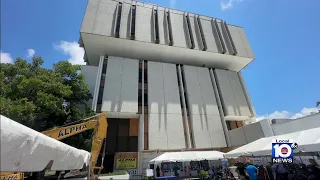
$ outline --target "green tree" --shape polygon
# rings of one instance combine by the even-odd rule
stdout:
[[[317,101],[316,104],[317,107],[320,106],[320,101]]]
[[[81,69],[81,65],[73,65],[67,61],[62,61],[54,64],[52,69],[48,69],[41,67],[44,62],[41,57],[34,57],[31,64],[21,58],[17,58],[13,64],[0,64],[0,84],[0,110],[1,114],[9,118],[40,132],[44,130],[59,126],[94,115],[94,112],[90,110],[86,103],[91,97],[88,85],[85,81],[84,76],[80,73]],[[68,138],[65,142],[75,147],[89,150],[91,145],[89,138],[90,131],[73,137]]]

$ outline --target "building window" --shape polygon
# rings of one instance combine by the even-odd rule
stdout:
[[[122,8],[122,4],[120,1],[118,5],[117,18],[116,24],[115,37],[118,38],[119,38],[120,32],[121,18]]]
[[[198,15],[197,20],[197,22],[200,33],[200,37],[201,37],[203,43],[203,47],[202,50],[205,51],[207,50],[207,46],[205,38],[203,31],[203,30],[200,17]]]
[[[132,14],[131,18],[132,16],[131,23],[131,40],[134,40],[135,38],[135,29],[136,15],[136,6],[134,5],[132,5],[131,11],[132,9]]]
[[[154,23],[155,31],[155,43],[158,44],[160,43],[159,36],[159,32],[158,17],[158,12],[155,8],[154,11],[154,19],[155,23],[154,21],[155,25]]]
[[[190,42],[191,44],[190,49],[194,49],[195,47],[193,36],[192,29],[190,23],[190,19],[189,15],[186,16],[187,30],[189,34]]]
[[[166,16],[168,28],[169,42],[169,46],[173,46],[173,43],[172,30],[170,17],[170,13],[168,12],[166,12]]]

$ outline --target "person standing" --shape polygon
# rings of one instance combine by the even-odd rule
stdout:
[[[247,162],[246,165],[247,165],[246,167],[246,171],[249,177],[249,180],[257,180],[257,178],[258,168],[255,166],[251,164],[249,163],[251,162]]]
[[[237,167],[237,170],[236,170],[239,176],[239,179],[241,180],[245,180],[246,179],[245,168],[244,164],[243,163],[239,163]]]
[[[158,165],[157,164],[156,171],[156,176],[159,177],[160,177],[160,169]]]

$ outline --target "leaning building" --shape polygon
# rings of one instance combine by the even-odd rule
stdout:
[[[90,102],[92,109],[97,112],[106,112],[108,119],[108,128],[105,167],[108,171],[119,169],[117,163],[119,158],[136,158],[136,166],[131,165],[134,174],[148,166],[148,161],[163,152],[171,151],[206,150],[219,150],[224,151],[232,147],[230,131],[243,126],[246,121],[250,121],[255,118],[255,112],[240,71],[247,66],[255,58],[243,28],[235,25],[228,24],[224,20],[162,7],[156,5],[128,0],[89,0],[87,5],[81,28],[79,44],[85,49],[84,61],[88,64],[83,67],[83,72],[89,85],[93,98]]]

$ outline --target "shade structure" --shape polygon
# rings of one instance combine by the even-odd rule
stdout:
[[[86,151],[77,149],[73,147],[56,140],[36,131],[14,121],[6,117],[1,115],[1,127],[1,163],[0,170],[4,172],[38,172],[45,169],[58,171],[65,170],[71,170],[80,169],[84,166],[88,165],[90,160],[90,153]]]
[[[307,130],[286,134],[262,138],[250,143],[240,147],[225,154],[224,153],[224,157],[229,158],[233,158],[241,156],[260,156],[271,155],[272,153],[272,140],[275,139],[288,139],[292,140],[296,143],[298,144],[298,148],[293,151],[296,153],[301,153],[299,154],[314,152],[320,152],[320,128],[314,128],[312,129]]]
[[[217,151],[187,151],[183,152],[167,152],[149,161],[151,163],[171,162],[185,162],[192,161],[211,160],[216,160],[224,158],[224,153]]]

